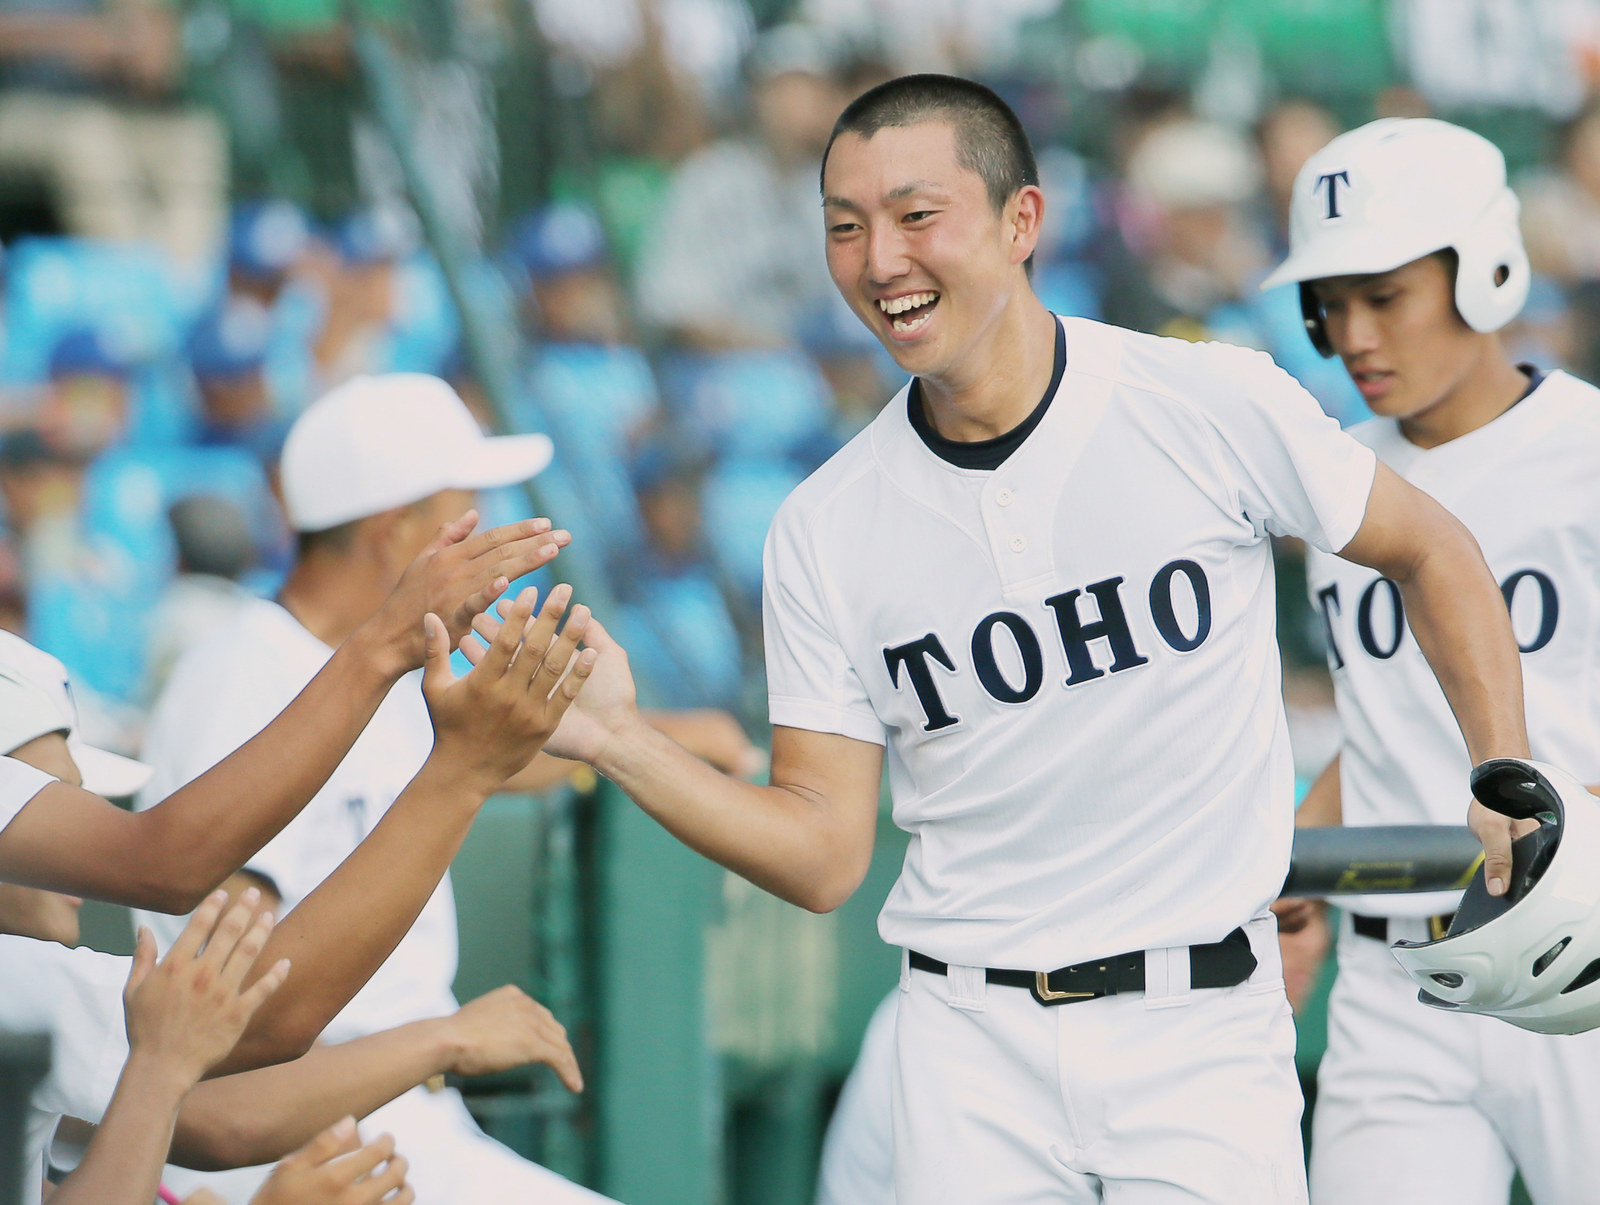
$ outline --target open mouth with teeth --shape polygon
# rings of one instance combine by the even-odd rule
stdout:
[[[927,323],[940,299],[940,294],[931,290],[889,299],[879,299],[877,305],[897,334],[904,335],[915,333]]]

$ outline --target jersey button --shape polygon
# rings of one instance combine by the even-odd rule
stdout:
[[[1026,539],[1022,536],[1018,535],[1010,538],[1009,546],[1014,553],[1021,553],[1026,550],[1027,544]]]
[[[1014,497],[1012,490],[1002,488],[996,492],[995,499],[997,504],[1002,507],[1006,507],[1012,504]]]

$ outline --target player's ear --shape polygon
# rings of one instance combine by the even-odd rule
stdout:
[[[1011,245],[1011,259],[1013,263],[1023,263],[1033,255],[1041,235],[1045,204],[1043,192],[1037,185],[1025,185],[1017,191],[1007,203],[1002,223]]]

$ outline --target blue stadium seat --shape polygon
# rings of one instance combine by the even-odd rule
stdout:
[[[397,305],[389,331],[386,361],[377,367],[377,371],[440,373],[457,345],[460,337],[459,319],[441,270],[431,256],[418,252],[397,267],[395,290]]]
[[[683,418],[691,431],[721,453],[732,456],[782,458],[809,444],[830,430],[832,402],[826,381],[812,358],[799,351],[740,351],[707,357],[686,374]]]
[[[45,378],[49,357],[59,337],[69,329],[87,326],[138,361],[156,361],[177,351],[188,318],[168,266],[153,248],[64,238],[26,238],[7,249],[7,337],[0,375],[7,383],[36,382]]]
[[[660,694],[660,704],[670,707],[737,707],[740,697],[742,672],[739,637],[720,591],[707,573],[693,572],[639,582],[640,601],[619,606],[616,617],[607,619],[608,629],[627,650],[641,680],[652,684]]]
[[[709,475],[703,486],[702,503],[706,534],[720,565],[748,598],[759,599],[761,589],[762,557],[766,535],[775,512],[802,478],[800,470],[786,461],[763,459],[742,459],[722,464]]]

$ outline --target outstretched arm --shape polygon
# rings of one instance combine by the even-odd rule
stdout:
[[[307,804],[342,760],[398,676],[422,663],[422,616],[429,611],[441,616],[455,635],[515,577],[548,562],[569,538],[541,518],[469,536],[477,514],[472,512],[445,527],[414,563],[381,609],[336,651],[323,669],[278,718],[228,758],[150,810],[130,814],[81,789],[61,783],[44,788],[0,833],[0,876],[10,881],[162,911],[187,912],[274,836]]]
[[[770,785],[758,786],[726,775],[679,746],[638,710],[627,653],[593,620],[583,640],[600,657],[591,681],[547,746],[551,753],[587,762],[623,789],[641,808],[686,845],[789,902],[817,912],[831,911],[849,898],[865,876],[874,845],[883,753],[881,746],[842,736],[783,727],[774,729]],[[487,612],[474,621],[475,629],[487,639],[502,629]],[[469,660],[483,656],[481,645],[470,636],[460,643]]]
[[[466,677],[457,681],[449,667],[450,636],[444,624],[430,613],[424,690],[435,731],[435,744],[425,764],[363,842],[278,925],[258,968],[277,958],[291,958],[298,970],[292,987],[262,1008],[232,1054],[213,1072],[218,1075],[298,1058],[397,946],[442,878],[484,801],[543,744],[588,678],[597,655],[577,652],[588,618],[587,608],[575,606],[559,637],[554,633],[571,593],[567,586],[557,586],[536,621],[531,620],[536,592],[525,590],[512,610],[516,620]]]
[[[1362,527],[1339,555],[1378,570],[1399,585],[1410,630],[1435,673],[1461,729],[1473,765],[1495,757],[1528,757],[1520,660],[1505,602],[1471,533],[1441,505],[1379,463]],[[1502,894],[1510,872],[1513,822],[1473,801],[1467,821],[1485,847],[1485,872],[1491,894]]]
[[[571,1091],[582,1091],[582,1079],[565,1030],[544,1007],[509,984],[468,1003],[451,1016],[420,1021],[336,1045],[320,1045],[293,1062],[208,1080],[195,1086],[182,1102],[167,1161],[198,1170],[213,1171],[272,1162],[286,1155],[344,1116],[359,1118],[438,1074],[485,1075],[536,1062],[551,1066]],[[64,1135],[86,1143],[96,1128],[70,1119],[62,1123]]]
[[[167,956],[157,965],[153,935],[141,929],[125,995],[130,1053],[109,1106],[81,1164],[50,1197],[58,1205],[145,1205],[154,1198],[181,1102],[207,1068],[228,1051],[257,1007],[283,983],[289,967],[279,962],[247,989],[242,981],[267,940],[272,917],[264,915],[251,921],[255,899],[245,897],[223,912],[225,898],[219,892],[201,905]]]

